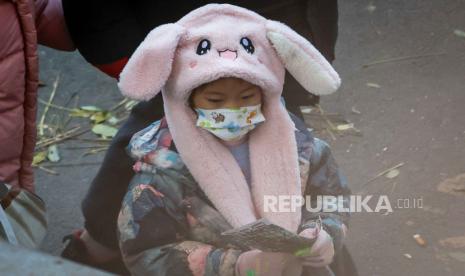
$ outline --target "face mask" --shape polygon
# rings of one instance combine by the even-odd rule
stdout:
[[[197,108],[194,110],[198,113],[197,126],[207,130],[219,138],[226,141],[235,141],[245,136],[248,132],[252,130],[260,123],[266,121],[261,111],[261,105],[243,107],[232,109],[228,108],[222,109],[203,109]]]

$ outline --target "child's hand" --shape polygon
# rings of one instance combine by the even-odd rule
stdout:
[[[303,231],[298,235],[311,239],[314,239],[317,235],[317,239],[311,248],[309,255],[301,257],[303,261],[303,266],[322,267],[328,265],[332,262],[335,253],[334,248],[333,242],[331,236],[323,229],[320,230],[316,228],[310,228]]]
[[[238,259],[236,265],[236,275],[243,276],[279,276],[283,275],[288,276],[300,276],[302,272],[302,262],[298,258],[291,254],[285,253],[281,253],[263,252],[259,250],[250,250],[252,251],[247,251],[241,254]]]

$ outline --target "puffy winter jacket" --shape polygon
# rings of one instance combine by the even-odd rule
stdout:
[[[131,182],[128,192],[123,201],[118,221],[118,231],[123,258],[132,275],[192,275],[189,266],[188,254],[200,246],[209,245],[214,247],[203,262],[198,262],[205,267],[205,275],[213,276],[234,275],[235,263],[241,251],[231,247],[221,237],[220,233],[232,228],[207,198],[185,165],[177,152],[176,146],[172,139],[166,119],[162,119],[134,135],[129,146],[129,152],[136,162],[133,168],[137,172]],[[299,165],[303,194],[314,198],[319,195],[341,196],[343,206],[348,207],[350,203],[350,190],[334,159],[328,144],[312,135],[301,120],[291,115],[296,127],[295,135],[298,149]],[[348,226],[350,214],[346,212],[326,212],[322,211],[310,212],[303,207],[300,230],[321,217],[323,228],[332,236],[337,260],[341,255],[344,235],[343,224]],[[308,270],[304,275],[325,275]],[[315,202],[311,202],[313,209]]]
[[[74,46],[69,36],[64,23],[61,0],[0,0],[0,180],[33,191],[34,187],[33,180],[33,171],[31,166],[36,138],[36,130],[35,126],[38,79],[38,66],[37,47],[38,43],[51,47],[63,50],[73,50]]]

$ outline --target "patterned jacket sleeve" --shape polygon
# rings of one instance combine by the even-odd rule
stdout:
[[[118,230],[120,246],[125,264],[133,275],[207,275],[211,276],[222,275],[234,275],[235,264],[240,252],[236,250],[217,248],[207,244],[189,240],[186,236],[187,222],[183,212],[172,212],[176,200],[175,196],[170,196],[159,190],[155,189],[155,185],[149,184],[138,184],[146,182],[148,174],[137,174],[131,184],[130,188],[123,201],[122,207],[118,220]]]
[[[323,212],[320,206],[323,206],[323,201],[319,198],[322,205],[318,206],[318,196],[325,196],[327,195],[336,197],[339,205],[347,209],[350,205],[350,191],[345,178],[341,173],[331,152],[329,145],[324,141],[314,137],[311,145],[312,151],[310,161],[310,170],[305,193],[306,197],[310,196],[310,203],[312,211],[308,210],[306,204],[302,210],[302,218],[301,231],[321,218],[323,227],[330,235],[333,239],[336,254],[342,247],[345,234],[345,229],[348,225],[350,214],[349,212]]]

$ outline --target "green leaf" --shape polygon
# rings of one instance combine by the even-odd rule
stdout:
[[[103,137],[104,138],[111,138],[115,136],[117,132],[117,129],[114,127],[108,125],[102,124],[97,124],[92,128],[92,132]]]
[[[59,151],[57,145],[52,145],[48,148],[48,152],[47,156],[48,160],[55,163],[60,161],[61,157],[60,159]]]
[[[256,276],[256,274],[254,270],[252,269],[250,269],[246,271],[246,276]]]
[[[70,116],[75,117],[79,117],[88,118],[100,113],[102,114],[106,114],[107,112],[100,108],[95,106],[82,106],[78,109],[76,109],[70,113]],[[98,115],[101,116],[103,115]]]
[[[35,166],[39,164],[44,161],[47,157],[47,151],[40,151],[42,152],[37,152],[35,153],[33,158],[32,165]]]
[[[311,248],[309,247],[307,247],[296,251],[294,254],[295,256],[300,257],[310,256],[311,252]]]
[[[112,115],[108,112],[96,112],[98,113],[94,113],[90,118],[95,124],[99,124],[107,120]]]

